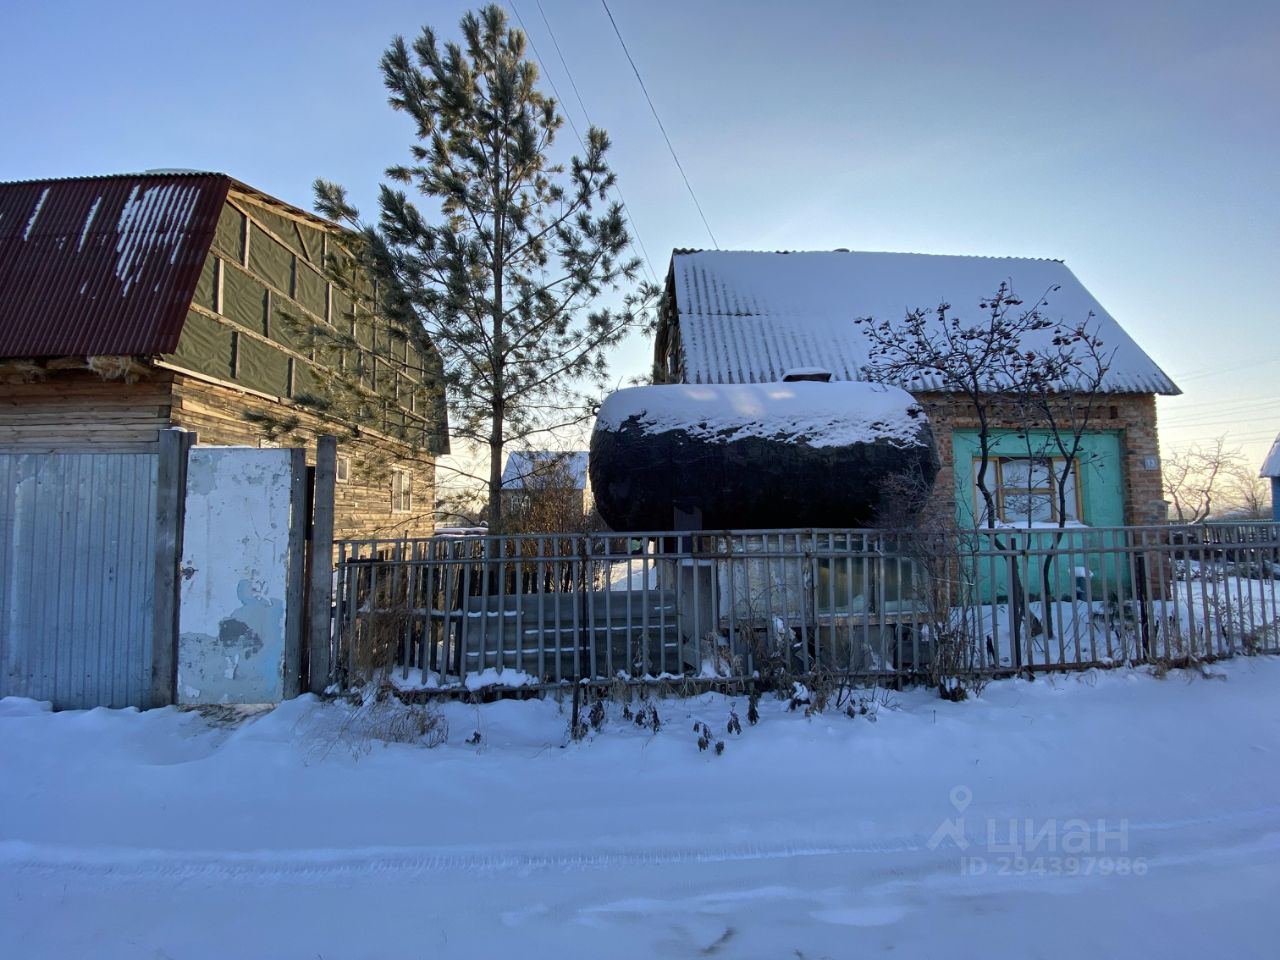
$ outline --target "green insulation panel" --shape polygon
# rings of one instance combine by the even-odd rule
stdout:
[[[325,315],[326,287],[326,280],[319,273],[307,266],[300,264],[297,271],[296,280],[296,299],[301,306],[316,317],[323,319]]]
[[[213,246],[214,251],[223,257],[238,263],[243,261],[243,233],[245,221],[244,215],[227,203],[223,208],[216,228]]]
[[[309,354],[313,326],[317,323],[316,319],[298,308],[296,304],[287,298],[272,295],[272,308],[270,316],[270,338],[303,355]]]
[[[311,367],[303,363],[295,363],[293,396],[306,395],[318,395],[321,391],[322,386],[319,376]]]
[[[232,329],[212,318],[189,310],[176,351],[167,359],[191,370],[227,380],[231,372],[232,344]]]
[[[288,294],[292,292],[292,279],[294,254],[254,224],[251,229],[248,265],[250,272],[263,279],[278,291]]]
[[[240,338],[236,382],[254,390],[276,396],[287,395],[289,357],[271,345],[245,337]]]
[[[260,281],[233,264],[224,264],[222,315],[247,329],[264,334],[269,328],[267,310],[267,289]]]
[[[323,395],[330,386],[327,374],[308,365],[307,356],[342,371],[345,377],[356,375],[365,388],[387,399],[385,414],[379,400],[371,400],[368,421],[392,436],[421,441],[424,415],[430,451],[448,451],[447,423],[437,355],[423,355],[404,338],[395,337],[381,326],[327,275],[325,232],[253,204],[248,222],[244,214],[228,203],[218,221],[211,255],[205,261],[194,292],[193,306],[220,314],[222,320],[191,310],[177,349],[168,359],[176,365],[273,396]],[[332,352],[313,353],[313,328],[327,323],[339,333],[352,335],[360,347],[339,360]],[[359,302],[367,303],[375,288],[365,275],[358,275]],[[244,246],[246,223],[249,231],[247,267]],[[222,260],[221,291],[215,265]],[[342,246],[329,238],[328,247],[339,252]],[[278,350],[260,337],[281,345]],[[415,401],[416,415],[407,411]]]
[[[308,262],[318,266],[322,264],[323,235],[320,230],[304,225],[293,219],[276,213],[268,209],[254,206],[253,217],[279,238],[290,251]]]
[[[193,304],[212,310],[215,306],[214,298],[216,279],[216,269],[217,257],[209,256],[205,260],[193,297]]]

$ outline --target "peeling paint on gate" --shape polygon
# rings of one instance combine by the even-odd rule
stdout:
[[[286,652],[286,603],[290,571],[289,534],[292,509],[293,469],[289,450],[195,447],[189,453],[183,552],[178,667],[178,701],[184,703],[271,703],[283,699]]]

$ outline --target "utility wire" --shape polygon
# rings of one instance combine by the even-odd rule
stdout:
[[[1232,372],[1280,362],[1280,357],[1273,357],[1242,364],[1234,364],[1223,367],[1203,368],[1181,375],[1177,378],[1182,381],[1192,380],[1227,372]]]
[[[643,262],[652,281],[657,285],[658,279],[633,218],[630,213],[620,189],[615,181],[613,189],[616,194],[643,256]],[[565,103],[559,92],[549,70],[545,66],[545,62],[539,53],[514,1],[511,0],[511,6],[537,60],[552,89],[553,93],[558,101]],[[564,115],[585,153],[587,148],[584,138],[576,126],[570,113],[566,108]],[[588,124],[591,122],[575,84],[561,53],[560,57]],[[559,47],[543,12],[543,19],[559,54]],[[540,0],[538,10],[542,11]]]
[[[580,107],[589,125],[591,122],[589,114],[559,45],[556,37],[540,0],[536,0],[540,14],[551,38],[556,51],[574,92]]]
[[[675,150],[639,71],[629,51],[614,17],[606,1],[601,0],[615,33],[630,64],[664,138],[671,154],[706,229],[715,249],[719,249],[718,243]]]
[[[593,125],[590,116],[551,25],[540,0],[537,0],[537,6],[557,54],[588,125]],[[658,284],[658,275],[647,252],[634,218],[631,214],[619,186],[615,181],[614,189],[635,235],[636,240],[653,283]]]

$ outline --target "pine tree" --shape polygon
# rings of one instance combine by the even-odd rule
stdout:
[[[605,131],[593,127],[586,133],[583,155],[562,166],[551,153],[563,119],[554,100],[539,92],[537,66],[525,58],[526,37],[493,4],[461,20],[462,43],[440,43],[428,26],[411,45],[397,36],[380,61],[392,107],[409,115],[416,125],[411,164],[392,166],[386,173],[397,186],[381,186],[378,224],[363,224],[341,187],[319,179],[314,186],[318,211],[359,231],[368,267],[378,279],[382,312],[430,339],[442,358],[454,436],[489,448],[489,526],[502,529],[501,474],[504,448],[587,419],[591,410],[589,391],[605,385],[606,355],[629,331],[644,324],[656,290],[643,283],[614,310],[594,306],[601,294],[636,282],[640,260],[627,254],[630,240],[621,205],[606,200],[615,179],[605,160],[610,144]],[[407,185],[428,201],[421,209],[406,194]]]

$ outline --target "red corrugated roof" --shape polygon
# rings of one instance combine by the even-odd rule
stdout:
[[[0,183],[0,357],[117,354],[144,355],[174,351],[232,179],[216,173],[159,173],[134,175]]]

